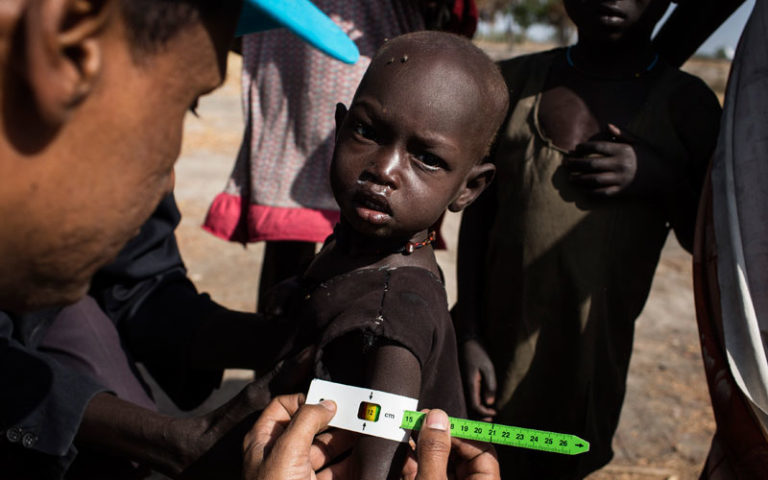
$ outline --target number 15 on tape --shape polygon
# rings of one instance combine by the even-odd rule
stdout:
[[[504,445],[570,455],[580,454],[589,451],[590,446],[588,442],[574,435],[564,434],[538,430],[503,425],[457,418],[449,417],[451,435],[455,437]],[[420,429],[425,417],[424,413],[413,411],[405,411],[403,415],[402,428],[416,430]]]
[[[331,399],[337,403],[337,413],[328,425],[335,427],[402,442],[407,442],[410,437],[410,431],[420,429],[426,414],[415,411],[418,401],[415,399],[389,393],[315,379],[311,384],[307,397],[307,403],[317,403],[325,399]],[[580,454],[589,451],[589,442],[583,440],[577,436],[450,417],[451,436],[467,439],[570,455]]]

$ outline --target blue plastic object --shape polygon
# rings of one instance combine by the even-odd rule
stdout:
[[[331,56],[346,63],[353,64],[359,59],[359,51],[353,41],[326,15],[308,0],[245,0],[243,5],[236,32],[236,36],[252,33],[275,28],[287,28],[314,47]]]

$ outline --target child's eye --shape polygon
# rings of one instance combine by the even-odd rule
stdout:
[[[445,162],[439,157],[433,154],[424,152],[413,155],[424,167],[425,167],[429,170],[438,170],[445,167]]]
[[[366,139],[372,140],[376,141],[376,136],[374,130],[369,126],[360,122],[356,122],[353,126],[353,131],[358,135]]]

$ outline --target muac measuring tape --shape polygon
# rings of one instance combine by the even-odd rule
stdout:
[[[394,394],[315,379],[311,383],[306,402],[312,404],[327,399],[333,400],[337,406],[337,413],[328,425],[335,427],[402,442],[407,442],[410,436],[410,430],[420,430],[426,414],[415,411],[419,400]],[[589,452],[590,444],[578,436],[451,417],[449,417],[451,435],[460,438],[568,455],[573,455]]]

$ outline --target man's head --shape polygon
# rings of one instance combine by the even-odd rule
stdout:
[[[492,178],[494,167],[483,161],[507,110],[508,94],[504,81],[494,63],[469,41],[455,35],[433,32],[419,32],[395,38],[383,46],[373,59],[360,84],[348,111],[342,105],[337,108],[337,139],[331,174],[332,187],[343,217],[358,232],[374,237],[406,239],[431,226],[445,210],[460,211],[477,197]]]
[[[655,26],[665,13],[672,0],[564,0],[567,13],[578,29],[580,38],[588,37],[594,40],[609,42],[621,42],[629,40],[635,40],[649,42]]]
[[[224,78],[227,52],[241,11],[241,0],[1,0],[0,17],[0,309],[17,311],[74,301],[86,292],[92,273],[115,256],[126,241],[133,236],[173,184],[173,164],[179,152],[184,114],[197,98],[217,87]],[[313,6],[300,0],[288,4],[280,0],[248,0],[241,19],[242,33],[283,24],[322,50],[350,62],[358,55],[354,44],[326,17]]]
[[[173,164],[179,152],[184,114],[197,97],[217,87],[223,79],[226,54],[235,26],[240,4],[227,2],[163,1],[110,0],[6,0],[0,11],[0,213],[0,307],[17,310],[75,300],[84,293],[95,270],[115,256],[122,246],[138,229],[173,183]]]

